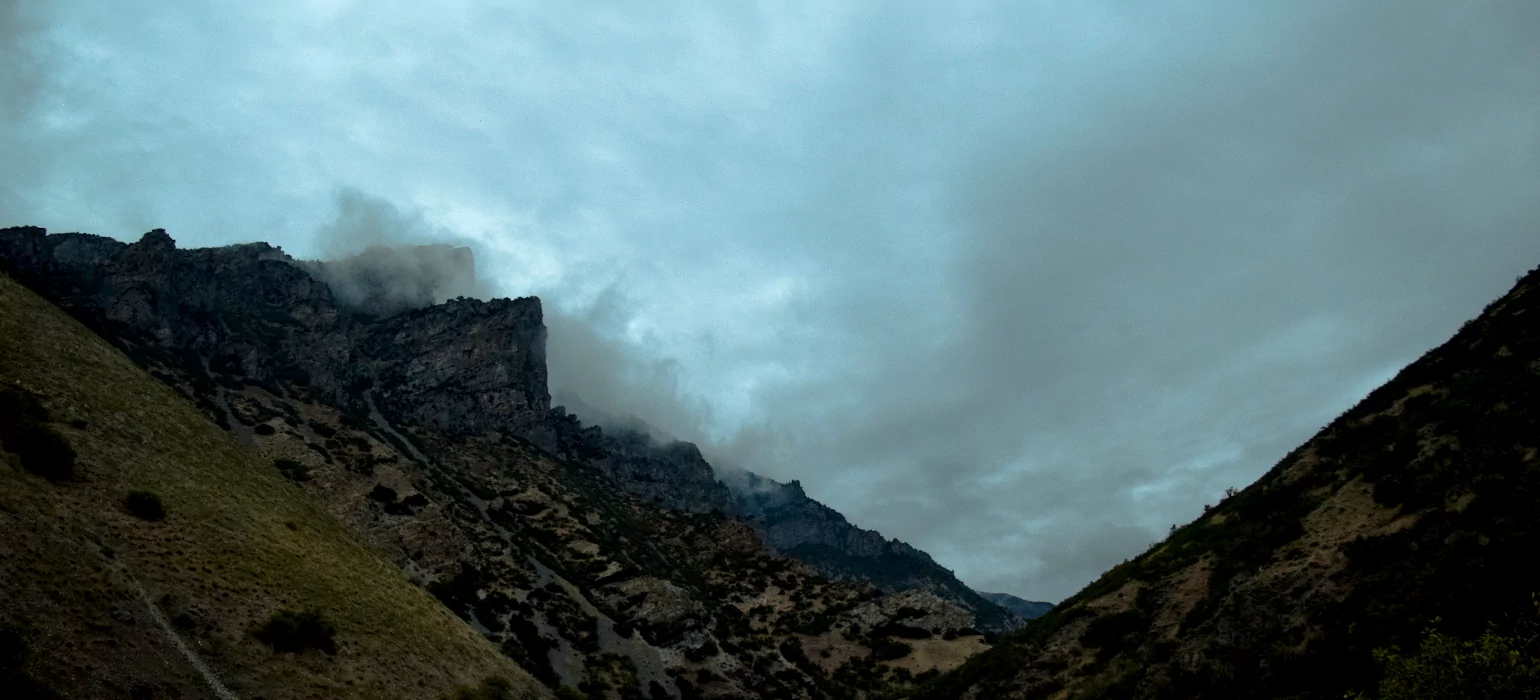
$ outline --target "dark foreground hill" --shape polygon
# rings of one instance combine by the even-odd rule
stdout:
[[[1256,483],[1223,501],[1142,555],[1123,563],[990,651],[927,686],[920,698],[1339,698],[1358,691],[1374,697],[1388,672],[1386,692],[1395,697],[1536,697],[1539,691],[1535,562],[1540,543],[1540,271],[1535,270],[1444,344],[1410,365],[1281,461]]]
[[[167,387],[65,314],[0,274],[0,532],[0,694],[8,697],[161,698],[437,697],[496,675],[508,680],[514,697],[549,697],[550,693],[286,478],[266,460],[242,446]]]

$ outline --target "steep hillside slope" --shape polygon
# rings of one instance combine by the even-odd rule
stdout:
[[[578,688],[594,697],[855,698],[867,690],[902,689],[919,677],[951,668],[984,646],[972,612],[926,591],[887,596],[862,582],[831,580],[807,565],[768,551],[753,528],[729,516],[731,499],[693,445],[655,445],[640,435],[606,434],[549,405],[544,376],[544,331],[538,299],[479,301],[460,298],[418,309],[368,303],[359,308],[396,308],[385,317],[339,305],[329,288],[277,249],[261,244],[183,251],[158,230],[133,245],[82,234],[45,235],[40,229],[0,229],[0,262],[78,317],[204,411],[374,546],[387,553],[402,570],[544,683]]]
[[[798,482],[782,483],[747,472],[728,473],[724,481],[733,493],[735,512],[755,523],[763,532],[768,547],[810,564],[826,575],[868,582],[886,591],[924,590],[954,601],[974,614],[979,628],[994,631],[1015,629],[1026,619],[969,588],[950,571],[936,563],[928,554],[901,541],[852,525],[842,514],[809,497]]]
[[[597,467],[629,494],[673,509],[699,513],[720,511],[754,519],[776,550],[810,564],[828,576],[866,581],[889,591],[925,589],[972,610],[984,629],[1009,629],[1020,623],[1009,612],[983,599],[917,549],[848,524],[842,516],[796,490],[759,478],[779,488],[774,512],[759,507],[762,499],[734,497],[693,444],[655,441],[642,432],[585,427],[561,407],[552,407],[546,385],[545,332],[538,298],[483,302],[461,299],[435,304],[475,278],[471,251],[432,245],[406,249],[371,249],[358,257],[323,263],[293,260],[275,247],[257,243],[213,249],[180,250],[163,230],[151,231],[133,245],[90,234],[48,234],[38,227],[0,229],[0,266],[60,304],[165,379],[182,382],[183,391],[219,421],[227,421],[227,409],[215,403],[221,390],[209,383],[222,375],[278,393],[280,384],[296,385],[295,395],[362,412],[362,391],[374,385],[378,408],[394,420],[423,424],[454,435],[495,429],[527,439],[555,456]]]
[[[270,463],[247,450],[181,398],[68,316],[9,278],[0,274],[0,436],[5,448],[0,484],[0,628],[30,649],[25,671],[69,698],[267,697],[433,698],[492,676],[508,678],[522,697],[547,697],[543,688],[280,474]],[[278,611],[317,612],[334,627],[333,650],[278,653],[258,640],[257,627]],[[42,455],[32,445],[37,434],[60,435],[68,446]]]
[[[994,649],[928,686],[919,698],[1276,698],[1342,698],[1348,691],[1374,692],[1380,671],[1371,654],[1377,648],[1416,649],[1424,630],[1431,627],[1455,639],[1473,639],[1487,630],[1532,641],[1537,623],[1533,597],[1540,589],[1532,569],[1540,538],[1540,273],[1534,270],[1445,344],[1423,356],[1285,458],[1255,484],[1231,496],[1139,557],[1120,565]]]

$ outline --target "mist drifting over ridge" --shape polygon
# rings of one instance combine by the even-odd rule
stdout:
[[[3,5],[0,157],[34,167],[8,169],[0,187],[0,211],[8,220],[127,236],[164,226],[189,246],[269,239],[308,259],[361,253],[376,228],[403,242],[470,246],[493,295],[541,295],[552,334],[551,385],[615,415],[633,414],[727,462],[802,485],[858,522],[917,544],[978,587],[1042,599],[1061,597],[1257,474],[1382,378],[1443,338],[1540,256],[1540,134],[1536,9],[1516,3],[1299,4],[1270,8],[1199,2],[1159,12],[1106,2],[1058,8],[986,3],[968,7],[793,5],[776,8],[666,6],[651,12],[614,8],[607,19],[568,9],[514,10],[470,3],[457,13],[353,7],[214,8],[195,14],[155,6],[12,2]],[[327,226],[346,229],[347,251],[329,251]],[[356,193],[357,213],[339,213],[339,189]]]

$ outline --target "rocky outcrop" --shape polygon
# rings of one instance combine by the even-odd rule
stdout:
[[[396,265],[399,281],[356,260],[344,265],[298,261],[267,243],[181,251],[163,230],[130,244],[87,234],[48,235],[41,228],[0,229],[0,268],[69,311],[195,404],[302,488],[516,661],[548,684],[608,683],[613,690],[657,697],[846,697],[858,689],[896,692],[913,686],[914,674],[948,667],[984,645],[974,626],[995,627],[985,604],[920,551],[855,527],[793,486],[755,512],[760,530],[733,515],[746,513],[693,444],[655,440],[643,432],[586,426],[551,400],[546,388],[545,331],[539,299],[447,299],[433,274],[463,277],[470,264],[452,249],[426,252],[427,266]],[[872,580],[914,589],[911,604],[886,600]],[[914,648],[903,643],[923,619],[934,619]],[[854,609],[866,624],[846,620]],[[765,539],[787,546],[772,552]]]
[[[545,331],[540,301],[534,298],[482,300],[444,297],[473,287],[474,265],[468,250],[439,246],[371,250],[335,262],[300,261],[265,243],[185,250],[158,228],[131,245],[92,234],[48,234],[39,227],[0,230],[0,267],[50,297],[172,383],[224,425],[231,419],[210,387],[259,386],[276,395],[301,394],[360,416],[369,412],[364,392],[392,423],[426,426],[450,434],[475,434],[491,430],[522,438],[557,456],[597,468],[627,492],[643,500],[684,512],[736,514],[756,522],[771,549],[804,560],[830,576],[868,581],[888,591],[923,589],[959,603],[979,616],[982,628],[1003,628],[1015,624],[1015,617],[975,594],[921,550],[849,524],[842,515],[807,497],[797,483],[784,485],[755,476],[735,497],[692,443],[656,440],[641,431],[585,426],[561,407],[553,408],[547,388]]]
[[[975,615],[981,629],[996,630],[1014,629],[1023,621],[1008,610],[980,596],[924,552],[901,541],[852,525],[842,514],[807,496],[799,482],[782,483],[748,472],[727,473],[725,480],[733,492],[735,512],[761,528],[767,545],[774,550],[806,562],[830,576],[867,581],[886,591],[924,590],[960,604]]]
[[[413,256],[375,252],[333,263],[302,262],[265,243],[183,251],[164,230],[153,230],[131,245],[91,234],[48,234],[40,227],[0,229],[0,268],[48,296],[141,361],[199,384],[258,385],[280,394],[282,381],[359,414],[367,413],[362,394],[371,388],[378,407],[391,421],[429,426],[455,434],[499,430],[609,472],[622,487],[646,499],[693,512],[728,511],[731,500],[693,444],[657,444],[640,434],[607,435],[550,406],[545,363],[545,330],[540,302],[537,298],[475,300],[461,297],[428,306],[441,292],[424,269],[402,261]],[[419,252],[454,279],[473,269],[466,250],[425,245]],[[200,405],[222,422],[228,421],[221,408],[205,400]],[[184,386],[189,398],[205,399],[208,391]],[[384,271],[368,265],[382,259],[392,263]]]
[[[441,430],[472,433],[495,429],[519,435],[531,435],[548,419],[550,399],[546,389],[545,334],[540,303],[537,298],[499,299],[485,302],[463,298],[402,313],[371,324],[359,347],[369,363],[377,402],[383,412],[405,422],[433,426]]]

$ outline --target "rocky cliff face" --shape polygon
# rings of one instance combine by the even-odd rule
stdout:
[[[379,410],[396,420],[430,426],[453,433],[477,433],[492,429],[528,436],[547,422],[551,401],[546,390],[545,332],[538,298],[502,299],[483,302],[463,298],[420,309],[406,311],[370,325],[357,347],[369,370]]]
[[[803,563],[768,551],[756,530],[729,516],[736,504],[696,448],[683,443],[659,444],[640,434],[586,427],[551,402],[545,386],[543,324],[538,300],[450,300],[419,309],[394,302],[342,304],[320,270],[265,244],[180,251],[163,231],[152,231],[134,245],[85,234],[47,235],[41,228],[0,229],[0,268],[83,320],[293,480],[515,660],[547,683],[583,686],[592,695],[610,697],[847,697],[859,689],[901,689],[926,674],[952,667],[982,646],[970,611],[945,598],[916,591],[913,604],[896,604],[861,581],[832,580]]]
[[[90,234],[47,235],[42,228],[22,227],[0,231],[0,260],[9,273],[42,291],[141,360],[170,373],[186,374],[195,386],[188,393],[223,422],[225,410],[210,402],[209,384],[262,386],[278,394],[280,382],[294,384],[298,392],[362,413],[364,392],[369,389],[378,407],[390,420],[426,425],[455,434],[497,430],[526,438],[565,457],[597,465],[639,496],[694,513],[730,509],[730,498],[693,445],[659,445],[637,434],[607,435],[550,406],[545,363],[545,330],[538,298],[481,301],[459,298],[427,306],[437,290],[399,261],[388,267],[407,281],[386,285],[380,272],[356,257],[335,263],[298,262],[275,247],[259,243],[211,249],[178,250],[164,230],[151,231],[133,245]],[[473,270],[466,256],[429,245],[425,254]],[[368,260],[397,260],[376,251]]]
[[[773,550],[807,561],[829,576],[863,579],[890,591],[920,588],[954,600],[977,613],[984,629],[1005,629],[1017,624],[1012,614],[980,597],[918,549],[849,524],[842,515],[807,497],[798,484],[783,485],[750,474],[734,496],[693,444],[659,443],[640,431],[588,428],[560,408],[553,409],[546,386],[545,333],[539,299],[441,300],[450,292],[474,290],[474,262],[468,250],[428,245],[405,251],[373,248],[358,256],[324,263],[296,260],[263,242],[215,249],[178,250],[164,230],[154,230],[132,245],[89,234],[46,235],[44,229],[23,227],[0,234],[0,259],[10,272],[106,330],[122,346],[167,372],[184,373],[203,388],[188,393],[223,422],[225,410],[212,403],[207,383],[252,384],[276,390],[280,380],[298,385],[298,391],[363,413],[363,391],[370,389],[380,411],[388,418],[459,434],[498,430],[522,437],[562,457],[594,465],[641,499],[688,512],[737,514],[758,523]]]

